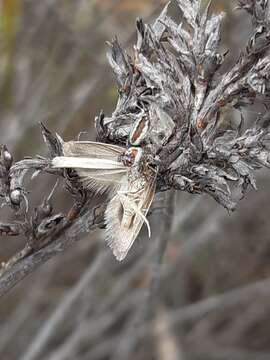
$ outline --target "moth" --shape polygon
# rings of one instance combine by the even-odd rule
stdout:
[[[52,159],[52,166],[55,168],[64,168],[75,169],[79,179],[83,187],[98,193],[108,192],[111,197],[105,212],[106,232],[106,240],[117,260],[123,260],[137,237],[144,223],[145,223],[148,229],[149,238],[151,236],[151,232],[149,223],[146,217],[154,197],[156,186],[156,170],[150,166],[146,151],[141,147],[132,146],[127,149],[119,146],[103,143],[87,141],[69,141],[62,144],[63,156],[59,156]]]

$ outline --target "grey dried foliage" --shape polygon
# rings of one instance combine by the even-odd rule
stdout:
[[[202,13],[200,1],[190,0],[176,0],[182,16],[180,23],[175,22],[169,14],[170,3],[166,5],[163,11],[151,25],[145,23],[140,18],[137,22],[137,40],[132,57],[125,52],[116,38],[109,44],[108,59],[116,78],[119,96],[115,110],[109,118],[102,113],[96,119],[97,140],[127,146],[135,121],[142,118],[149,119],[151,125],[144,145],[150,149],[153,163],[158,169],[158,191],[175,189],[196,194],[207,193],[229,211],[233,210],[250,188],[256,189],[254,172],[261,168],[270,166],[269,139],[269,113],[267,107],[270,91],[269,75],[270,61],[269,53],[270,41],[270,1],[240,0],[238,7],[247,11],[251,17],[253,30],[245,48],[234,65],[226,71],[222,65],[229,52],[220,52],[221,22],[225,14],[210,14],[210,4]],[[10,223],[0,223],[0,234],[5,235],[23,235],[26,239],[25,248],[3,265],[0,277],[0,294],[2,295],[39,265],[67,247],[95,227],[103,227],[103,213],[107,203],[102,203],[92,208],[92,194],[81,187],[74,172],[54,170],[50,166],[51,158],[61,154],[61,138],[42,126],[42,133],[49,150],[49,156],[30,158],[14,162],[5,144],[1,147],[0,170],[0,184],[1,206],[8,206],[13,210],[14,218]],[[28,202],[28,192],[25,185],[25,178],[29,172],[40,177],[45,173],[65,178],[67,188],[73,198],[73,206],[67,214],[55,213],[51,201],[52,193],[34,210]],[[257,121],[248,128],[241,110],[255,103],[265,104],[265,113],[258,115]],[[228,119],[227,112],[232,109],[238,110],[240,122],[236,124]]]

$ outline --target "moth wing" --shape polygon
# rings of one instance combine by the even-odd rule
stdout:
[[[127,229],[123,224],[123,217],[124,209],[122,203],[118,194],[116,194],[109,203],[105,212],[106,232],[106,241],[112,250],[117,260],[122,261],[126,256],[138,235],[144,222],[144,218],[137,212],[134,212],[131,225]],[[139,203],[135,205],[142,214],[146,217],[154,197],[156,185],[156,173],[151,170],[151,175],[147,181],[143,190],[140,195]],[[128,192],[133,190],[131,182],[127,190],[127,198],[128,196]],[[130,201],[134,201],[131,198]]]
[[[83,188],[87,189],[92,190],[98,193],[104,193],[108,190],[113,191],[120,189],[123,183],[127,182],[127,169],[98,170],[88,169],[75,169]]]
[[[64,143],[62,148],[64,156],[72,156],[97,158],[110,160],[114,161],[118,161],[119,155],[121,155],[125,149],[121,147],[114,145],[103,143],[87,141],[69,141]]]
[[[64,156],[55,157],[52,161],[52,166],[62,168],[71,168],[75,170],[83,187],[89,189],[102,193],[108,190],[119,188],[127,176],[128,168],[119,160],[119,156],[123,154],[124,148],[114,145],[102,143],[86,141],[70,141],[68,142],[64,142],[62,148]]]

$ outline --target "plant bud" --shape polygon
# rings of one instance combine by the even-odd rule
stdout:
[[[14,205],[19,205],[22,199],[22,197],[21,190],[17,189],[15,189],[11,191],[10,196],[11,203]]]
[[[8,170],[11,166],[13,161],[13,158],[11,154],[7,149],[6,146],[3,146],[2,149],[2,160],[4,165]]]

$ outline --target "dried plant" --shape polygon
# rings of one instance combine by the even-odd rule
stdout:
[[[150,153],[148,162],[157,169],[157,192],[175,189],[196,194],[207,193],[231,212],[250,187],[257,188],[253,172],[262,167],[269,167],[269,114],[267,107],[269,92],[270,5],[269,1],[241,0],[238,7],[246,10],[251,15],[253,30],[245,49],[240,53],[237,61],[228,71],[223,70],[223,63],[228,53],[220,53],[221,24],[224,14],[210,15],[209,5],[202,13],[199,0],[175,0],[184,18],[178,25],[169,14],[169,3],[152,25],[147,25],[141,19],[137,21],[137,42],[134,48],[134,55],[130,56],[124,51],[116,38],[112,41],[108,54],[109,62],[116,77],[119,95],[116,107],[111,117],[105,117],[102,112],[96,119],[97,140],[126,147],[139,144]],[[51,154],[47,157],[28,158],[14,163],[10,153],[4,144],[1,148],[0,171],[0,183],[1,205],[11,207],[15,219],[9,223],[0,223],[0,234],[5,235],[23,235],[27,241],[24,249],[3,265],[0,278],[0,294],[4,293],[38,266],[74,242],[85,233],[96,227],[104,227],[103,214],[107,204],[103,202],[93,208],[92,201],[92,192],[84,188],[74,172],[52,168],[51,161],[56,156],[62,155],[62,139],[49,131],[42,124],[42,134]],[[51,204],[52,193],[34,210],[28,200],[28,193],[25,187],[25,178],[29,171],[38,176],[48,173],[65,178],[67,188],[74,198],[73,206],[67,214],[55,213]],[[240,109],[255,103],[265,104],[265,113],[259,115],[255,123],[249,128]],[[230,108],[239,111],[240,122],[230,121],[227,115]]]

